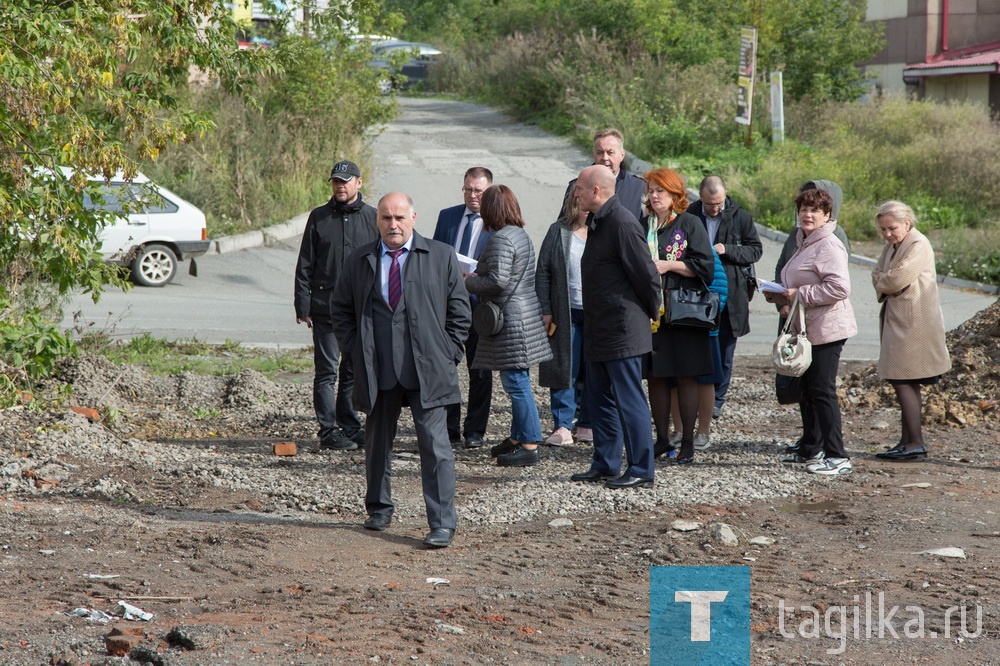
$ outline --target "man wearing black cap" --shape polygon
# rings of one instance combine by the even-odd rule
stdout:
[[[311,211],[305,227],[295,272],[294,304],[297,323],[305,323],[313,332],[315,373],[313,388],[314,407],[319,425],[320,448],[336,450],[353,450],[364,444],[364,433],[358,415],[352,408],[353,371],[348,357],[341,358],[331,321],[331,299],[346,258],[354,249],[373,242],[378,238],[375,208],[365,203],[361,193],[362,181],[360,169],[354,162],[343,160],[334,165],[330,177],[333,195],[329,202]]]

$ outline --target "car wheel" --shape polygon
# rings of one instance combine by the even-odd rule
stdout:
[[[169,283],[173,278],[176,272],[178,261],[176,256],[171,249],[163,245],[153,244],[140,247],[131,265],[132,280],[137,284],[149,287],[161,287]]]

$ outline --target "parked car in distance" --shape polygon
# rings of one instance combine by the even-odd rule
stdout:
[[[429,79],[429,66],[440,58],[443,52],[431,45],[393,39],[379,42],[373,45],[374,58],[369,62],[369,66],[383,71],[386,77],[379,82],[381,90],[385,95],[393,89],[405,89],[417,83],[424,83]],[[401,54],[407,58],[400,66],[391,56]]]
[[[91,182],[100,184],[101,201],[96,201],[87,193],[84,198],[84,207],[91,210],[98,209],[119,214],[115,222],[105,227],[100,235],[100,251],[105,260],[120,263],[130,268],[132,280],[138,285],[161,288],[173,279],[180,261],[191,259],[191,274],[197,274],[193,258],[205,254],[209,248],[205,215],[200,209],[164,187],[154,184],[140,172],[130,184],[117,176],[107,184],[99,177],[90,178]]]

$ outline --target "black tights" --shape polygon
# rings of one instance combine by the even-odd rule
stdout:
[[[678,406],[680,411],[682,440],[680,455],[688,457],[693,455],[693,442],[695,426],[698,413],[698,387],[695,377],[677,377]],[[648,381],[650,406],[658,440],[666,441],[669,437],[670,429],[670,388],[666,379],[649,376]]]
[[[895,383],[893,385],[901,410],[901,436],[900,443],[907,449],[913,449],[925,446],[922,434],[922,410],[921,387],[919,383]]]

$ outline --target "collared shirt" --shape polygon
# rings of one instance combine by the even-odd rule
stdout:
[[[388,304],[388,276],[392,260],[391,251],[382,240],[380,243],[380,269],[379,274],[381,296]],[[412,232],[410,238],[406,241],[402,247],[405,251],[396,259],[400,267],[400,274],[402,278],[404,264],[412,250],[413,238]]]
[[[722,214],[720,209],[719,215],[715,217],[711,217],[705,214],[705,221],[710,243],[714,245],[716,242],[716,238],[720,224],[721,224]]]
[[[474,213],[466,207],[462,217],[462,220],[459,226],[454,245],[455,251],[460,251],[462,238],[468,223],[470,214],[476,216],[473,222],[472,233],[467,256],[474,258],[475,250],[483,228],[483,223],[482,218],[479,213]]]

